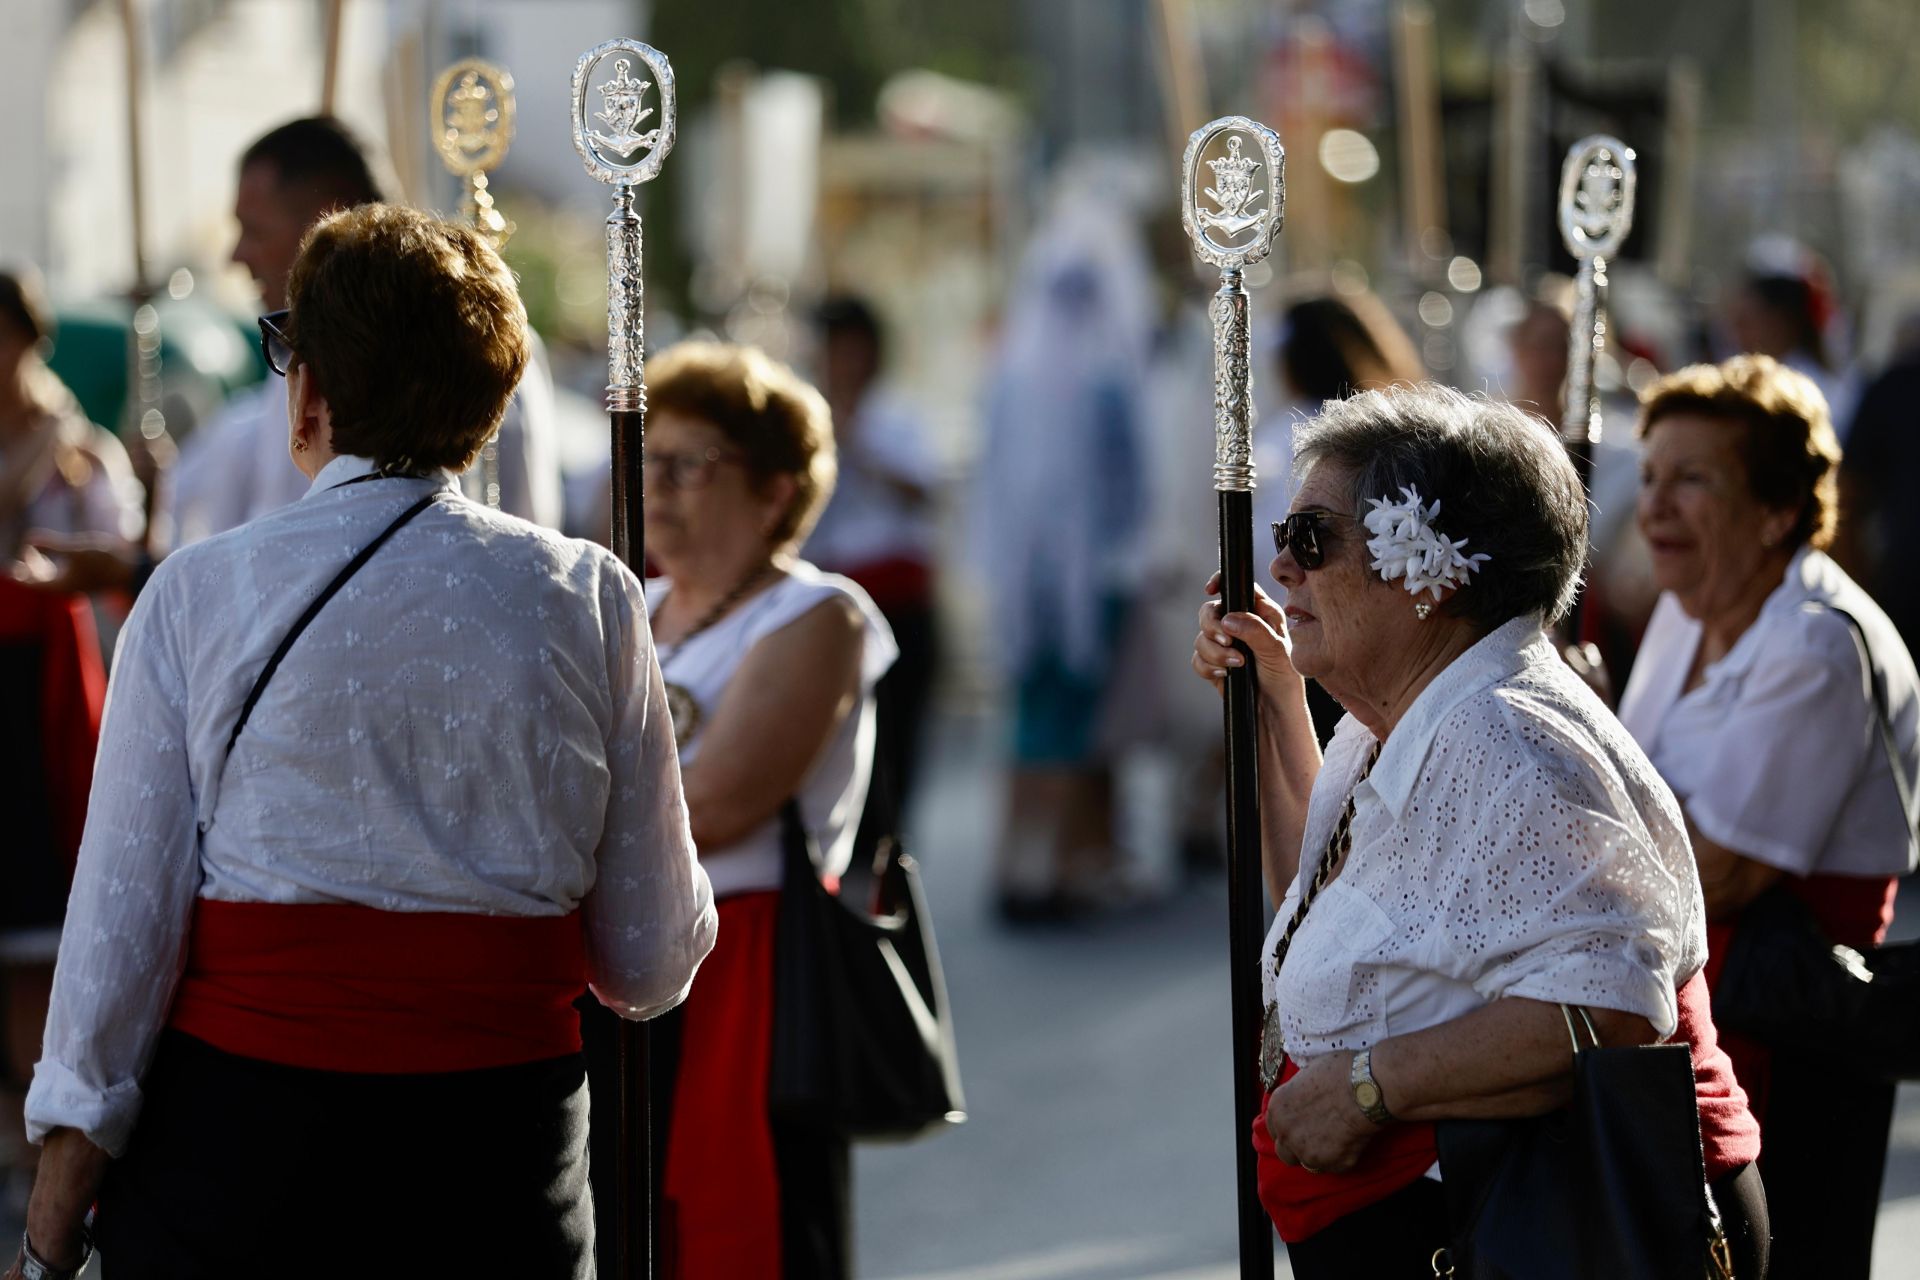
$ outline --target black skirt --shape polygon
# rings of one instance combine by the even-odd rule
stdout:
[[[207,1280],[248,1277],[490,1275],[592,1280],[593,1226],[586,1157],[588,1098],[580,1055],[503,1068],[428,1075],[351,1075],[287,1067],[229,1054],[181,1033],[167,1031],[143,1084],[144,1106],[127,1153],[112,1165],[100,1198],[96,1235],[105,1280]]]

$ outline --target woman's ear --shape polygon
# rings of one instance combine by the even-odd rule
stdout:
[[[291,449],[297,456],[331,448],[331,422],[330,407],[313,378],[310,366],[297,362],[287,373],[288,413]]]

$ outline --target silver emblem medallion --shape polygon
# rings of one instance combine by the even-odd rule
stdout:
[[[1259,1047],[1258,1074],[1263,1091],[1271,1093],[1278,1083],[1286,1058],[1276,1003],[1269,1002],[1264,1007]]]

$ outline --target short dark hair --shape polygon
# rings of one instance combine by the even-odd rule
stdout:
[[[1582,484],[1555,432],[1519,408],[1431,383],[1387,387],[1328,404],[1319,416],[1295,430],[1295,470],[1329,460],[1353,474],[1353,511],[1364,515],[1372,498],[1398,499],[1403,486],[1416,489],[1424,502],[1442,503],[1434,528],[1448,539],[1463,539],[1466,554],[1485,552],[1490,558],[1443,607],[1489,631],[1516,617],[1533,616],[1550,625],[1566,614],[1576,597],[1587,550],[1589,511]]]
[[[13,329],[31,345],[49,338],[52,333],[52,320],[46,301],[40,290],[37,276],[27,273],[0,272],[0,324]]]
[[[1752,494],[1761,504],[1777,509],[1798,508],[1800,514],[1786,540],[1791,548],[1807,545],[1822,551],[1831,545],[1838,525],[1838,471],[1842,454],[1824,395],[1812,379],[1765,355],[1742,354],[1717,365],[1698,363],[1654,381],[1642,398],[1637,434],[1643,439],[1662,417],[1694,413],[1742,427],[1738,449]]]
[[[815,309],[815,322],[826,337],[849,335],[865,338],[872,346],[876,357],[884,357],[885,337],[884,327],[877,312],[865,299],[850,293],[827,296]]]
[[[347,124],[329,115],[296,119],[271,130],[250,145],[240,160],[241,171],[257,163],[271,164],[281,185],[301,188],[326,203],[347,207],[385,199],[374,170],[371,149]]]
[[[300,362],[308,365],[331,410],[334,452],[372,458],[384,471],[420,473],[442,468],[464,470],[494,431],[531,354],[526,317],[512,274],[486,239],[471,229],[402,207],[370,204],[332,214],[311,228],[289,275],[287,339]]]
[[[802,541],[831,494],[837,477],[837,456],[830,411],[824,397],[794,371],[755,347],[694,339],[672,346],[647,362],[645,373],[650,409],[674,411],[715,426],[743,455],[747,471],[760,480],[786,474],[796,480],[796,494],[771,536],[776,549]]]

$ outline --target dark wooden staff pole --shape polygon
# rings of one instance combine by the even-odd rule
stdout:
[[[1579,264],[1575,282],[1575,308],[1571,323],[1568,378],[1561,432],[1585,492],[1591,493],[1595,447],[1601,439],[1604,420],[1594,371],[1607,343],[1607,263],[1631,230],[1636,179],[1633,151],[1614,138],[1595,134],[1575,143],[1564,162],[1558,202],[1558,219],[1565,247]],[[1567,642],[1578,646],[1582,640],[1587,592],[1581,591],[1565,624]]]
[[[1237,115],[1214,121],[1192,134],[1183,161],[1182,220],[1199,257],[1222,271],[1210,308],[1215,340],[1214,479],[1218,498],[1221,601],[1228,612],[1251,612],[1255,600],[1252,516],[1252,396],[1250,318],[1244,269],[1266,257],[1278,234],[1284,207],[1284,152],[1274,131]],[[1251,1140],[1261,1098],[1257,1066],[1262,1017],[1259,953],[1267,924],[1258,789],[1256,683],[1250,662],[1228,671],[1224,696],[1225,722],[1229,943],[1238,1241],[1242,1280],[1272,1280],[1274,1231],[1257,1194],[1256,1157]],[[1204,195],[1214,208],[1201,208],[1196,195]]]
[[[645,413],[642,227],[635,205],[636,185],[655,177],[675,138],[675,83],[664,55],[637,40],[606,41],[585,53],[576,65],[571,92],[575,146],[592,176],[613,186],[614,207],[605,224],[609,274],[607,406],[611,432],[611,543],[613,552],[638,575],[645,564],[641,460]],[[615,1256],[618,1280],[652,1277],[659,1250],[650,1112],[651,1038],[646,1024],[622,1019],[616,1027],[617,1107]],[[594,87],[595,68],[613,58],[616,74]],[[602,110],[590,111],[589,92],[601,94]],[[651,106],[645,92],[658,87]],[[652,129],[642,127],[658,111]]]

